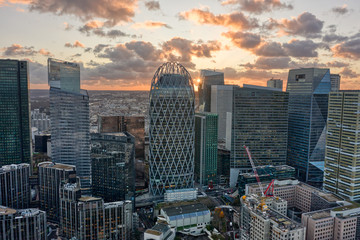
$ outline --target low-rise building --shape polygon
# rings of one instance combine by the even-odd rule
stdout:
[[[16,210],[8,207],[0,206],[0,240],[11,240],[18,239],[45,240],[47,239],[46,224],[46,212],[36,209],[24,209]]]
[[[188,188],[186,189],[181,189],[165,190],[164,199],[165,202],[184,201],[187,200],[192,200],[197,199],[197,189],[193,188]]]
[[[175,239],[175,234],[176,236],[175,229],[176,228],[172,228],[165,222],[158,222],[153,228],[149,229],[146,230],[144,234],[144,240],[171,240]]]
[[[194,235],[200,235],[203,230],[206,226],[210,224],[211,218],[211,214],[209,209],[204,205],[200,203],[183,205],[180,206],[163,208],[160,212],[162,214],[158,216],[159,221],[164,221],[170,225],[170,227],[175,227],[177,232],[181,232],[185,234]]]

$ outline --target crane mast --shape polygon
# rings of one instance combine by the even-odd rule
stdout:
[[[250,161],[254,174],[257,180],[257,182],[259,186],[261,193],[263,197],[265,196],[264,193],[264,191],[262,187],[261,182],[258,175],[254,162],[253,162],[251,154],[247,146],[244,145],[244,147],[246,151]]]

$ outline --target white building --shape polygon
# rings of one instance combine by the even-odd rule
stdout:
[[[172,240],[174,239],[176,234],[175,232],[175,228],[171,228],[168,224],[163,222],[158,222],[153,228],[149,229],[146,230],[144,234],[144,240]]]
[[[181,201],[188,200],[193,200],[197,199],[197,189],[193,188],[189,188],[185,189],[182,189],[166,190],[164,196],[164,201],[167,202]]]

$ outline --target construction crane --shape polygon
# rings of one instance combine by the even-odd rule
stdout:
[[[246,151],[250,161],[254,174],[257,180],[257,182],[259,186],[260,192],[261,190],[262,197],[271,197],[273,196],[274,188],[274,180],[272,180],[268,186],[265,191],[263,190],[260,179],[258,175],[257,170],[254,163],[250,152],[247,146],[244,145],[244,147]]]

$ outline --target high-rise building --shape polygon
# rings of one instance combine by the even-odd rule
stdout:
[[[35,152],[40,153],[47,153],[48,150],[47,147],[48,140],[50,140],[51,136],[50,134],[43,134],[39,135],[36,135],[35,138]]]
[[[214,113],[218,114],[218,138],[222,140],[226,138],[227,117],[227,113],[232,113],[233,94],[233,90],[234,86],[232,85],[212,85],[211,88],[211,112]]]
[[[46,211],[48,221],[59,222],[60,212],[60,195],[59,197],[60,186],[65,183],[76,183],[76,170],[75,166],[56,163],[50,162],[43,162],[38,164],[39,191],[40,209]]]
[[[235,186],[240,173],[252,171],[251,164],[244,148],[244,144],[248,147],[257,166],[266,165],[282,165],[286,164],[286,156],[288,132],[288,102],[289,94],[278,89],[248,85],[244,85],[244,87],[234,87],[233,96],[233,103],[231,141],[230,174],[230,186]]]
[[[53,59],[48,59],[48,73],[50,89],[50,109],[51,131],[51,154],[53,162],[76,166],[77,175],[80,177],[82,189],[90,194],[91,181],[90,137],[89,100],[87,91],[80,89],[80,66],[76,63],[67,62]]]
[[[279,79],[271,79],[267,81],[267,87],[276,88],[282,90],[283,88],[283,80]]]
[[[61,208],[60,217],[60,235],[66,239],[70,239],[74,237],[77,239],[105,239],[124,240],[131,239],[132,223],[132,205],[131,201],[125,201],[106,203],[105,204],[102,198],[87,196],[81,196],[81,191],[78,184],[65,184],[60,189],[60,203]]]
[[[134,200],[135,192],[135,179],[134,156],[134,137],[126,132],[120,132],[118,133],[95,133],[91,134],[91,143],[92,175],[92,194],[95,196],[102,197],[105,202],[110,202],[126,200]]]
[[[10,208],[0,206],[0,239],[5,240],[24,239],[45,240],[47,239],[47,235],[46,212],[36,209],[21,209],[17,210]]]
[[[29,114],[29,92],[28,88],[29,84],[28,75],[28,65],[26,61],[8,60],[0,60],[0,130],[0,167],[4,165],[24,163],[30,163],[31,155],[30,119]]]
[[[360,143],[360,136],[358,135],[358,131],[360,124],[360,91],[350,91],[331,92],[329,96],[329,107],[326,137],[325,166],[324,175],[324,189],[333,192],[353,201],[360,200],[360,180],[358,176],[360,173],[360,158],[357,147]]]
[[[212,85],[224,85],[224,74],[225,73],[208,70],[201,70],[200,73],[200,84],[198,89],[199,95],[199,111],[206,112],[210,112],[211,110],[211,98],[212,92],[211,94],[212,89]]]
[[[31,125],[32,127],[36,127],[40,132],[47,131],[50,129],[50,117],[45,113],[39,111],[41,110],[37,109],[33,109],[35,110],[31,111]]]
[[[98,132],[101,133],[127,132],[134,136],[135,140],[135,158],[145,159],[145,117],[141,116],[98,116]]]
[[[230,154],[231,156],[230,150],[226,149],[223,145],[224,144],[219,144],[218,147],[218,154],[217,173],[219,181],[219,184],[228,186],[227,185],[229,184],[230,174]]]
[[[5,165],[0,168],[0,205],[9,207],[17,209],[28,208],[30,203],[30,185],[29,181],[30,173],[30,165],[25,163],[14,165],[16,164],[9,165]]]
[[[218,136],[217,138],[218,115],[213,113],[207,113],[196,113],[195,116],[195,180],[203,186],[208,185],[210,181],[217,182],[217,151]]]
[[[330,69],[302,68],[304,69],[294,69],[289,71],[287,86],[287,91],[289,94],[289,123],[287,164],[297,168],[297,176],[303,181],[315,186],[321,186],[323,181],[323,164],[325,156],[325,144],[326,126],[328,107],[328,95],[331,89],[330,74]]]
[[[195,135],[194,128],[194,92],[193,83],[190,75],[184,67],[177,63],[170,62],[162,65],[156,72],[152,80],[150,94],[150,106],[149,111],[150,117],[149,140],[149,146],[150,154],[149,158],[150,174],[150,192],[154,195],[163,195],[165,189],[171,189],[194,188],[194,139]]]
[[[330,74],[331,86],[331,90],[332,92],[339,91],[340,89],[340,84],[341,76],[338,74]]]

